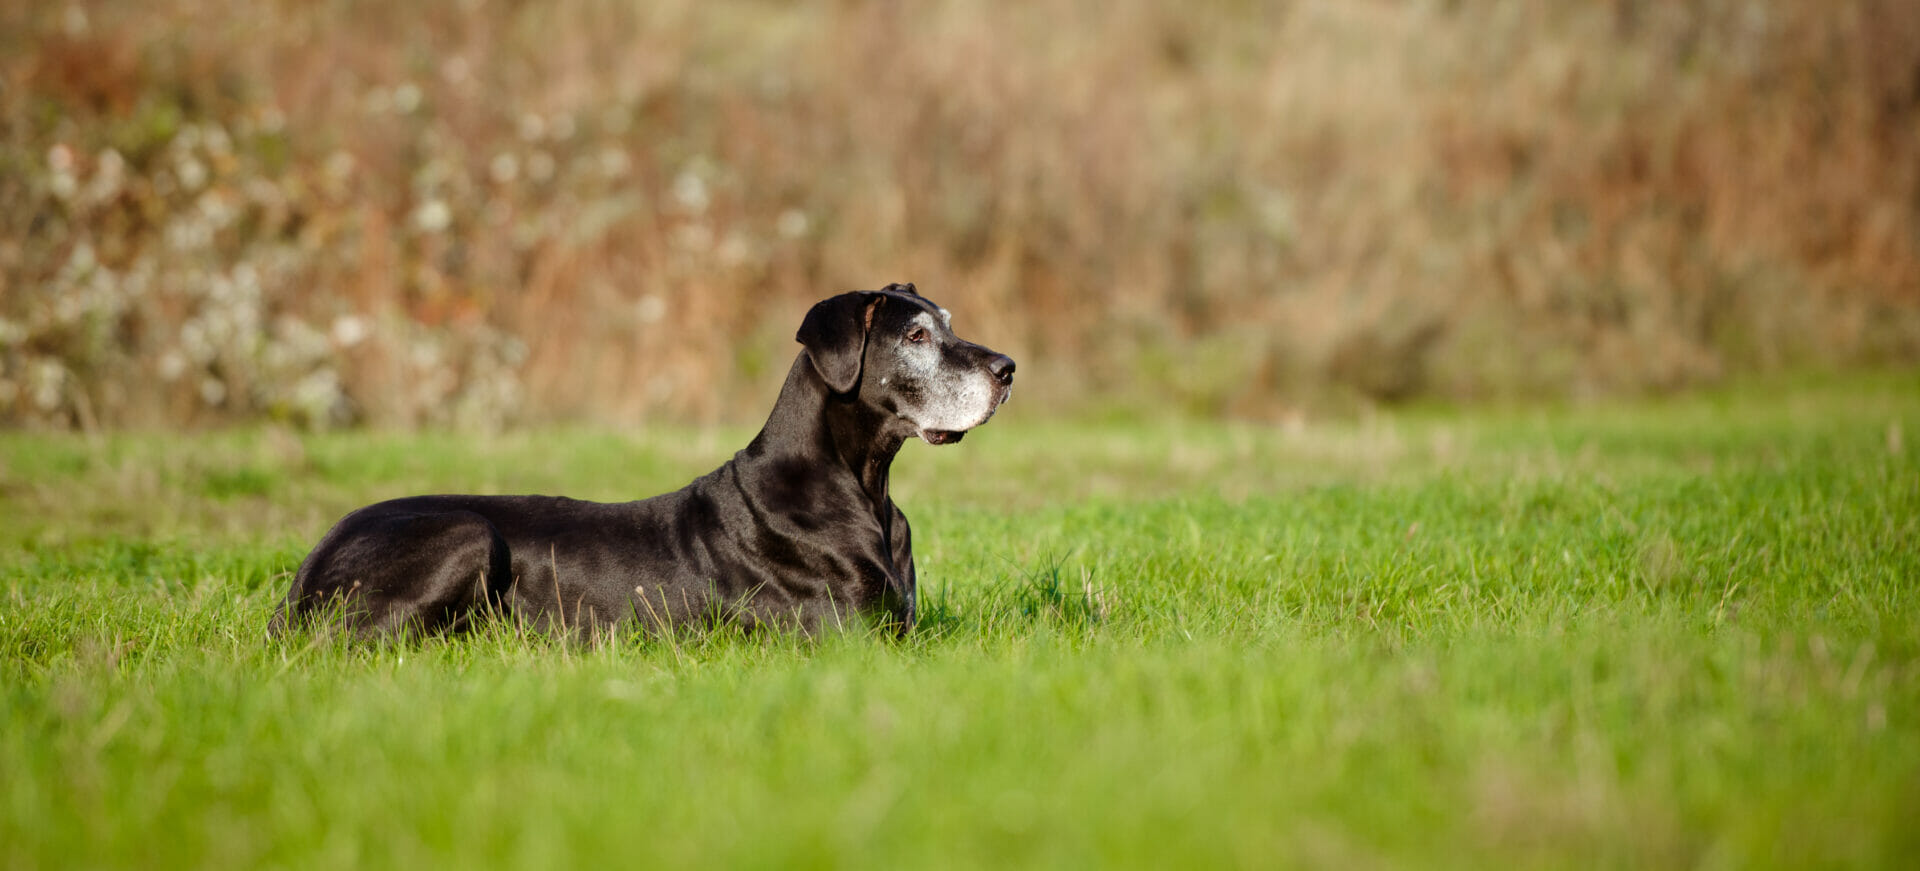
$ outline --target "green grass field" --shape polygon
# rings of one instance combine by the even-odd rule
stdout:
[[[1687,398],[1542,411],[1422,412],[1284,429],[1235,423],[1034,423],[1019,406],[952,449],[909,445],[896,464],[896,496],[913,519],[926,613],[909,641],[690,633],[574,648],[507,629],[386,647],[263,641],[265,619],[306,547],[344,510],[378,498],[424,491],[543,492],[622,500],[676,487],[744,444],[748,431],[552,432],[485,437],[246,430],[193,436],[0,434],[0,867],[619,867],[974,866],[1895,867],[1920,854],[1920,381],[1903,375],[1776,385]]]

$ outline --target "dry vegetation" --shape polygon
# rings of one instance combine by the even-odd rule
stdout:
[[[742,2],[411,3],[154,1],[9,3],[0,8],[0,421],[85,427],[212,422],[265,415],[312,424],[507,424],[537,416],[632,422],[653,415],[738,419],[759,413],[803,304],[829,291],[912,279],[960,312],[963,329],[1021,357],[1029,397],[1131,403],[1175,395],[1192,411],[1270,415],[1304,403],[1662,390],[1750,370],[1920,361],[1920,6],[1901,0],[1344,2],[789,4]]]

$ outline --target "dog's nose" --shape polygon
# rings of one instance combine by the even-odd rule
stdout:
[[[989,361],[988,368],[993,377],[1003,383],[1009,383],[1012,379],[1015,369],[1015,360],[1003,354],[997,354]]]

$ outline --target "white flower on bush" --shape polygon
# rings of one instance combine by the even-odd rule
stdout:
[[[528,112],[521,115],[517,124],[519,136],[527,142],[538,142],[545,137],[547,130],[546,120],[536,113]]]
[[[628,175],[631,169],[632,160],[624,150],[608,146],[600,151],[598,158],[601,173],[608,179],[621,179]]]
[[[126,162],[119,152],[112,148],[105,148],[96,159],[96,170],[84,194],[84,200],[95,204],[107,202],[119,194],[124,186],[126,170]]]
[[[213,377],[205,377],[199,385],[199,394],[204,403],[215,406],[222,404],[227,395],[226,385],[218,379]]]
[[[519,174],[519,164],[517,159],[512,153],[502,152],[492,158],[489,165],[489,174],[493,181],[502,185],[509,184],[516,180]]]
[[[68,375],[66,368],[57,361],[48,359],[40,359],[35,361],[32,368],[30,388],[34,403],[41,411],[52,411],[61,404]]]
[[[72,149],[64,144],[57,144],[49,149],[47,160],[51,175],[50,182],[51,190],[55,197],[62,200],[69,200],[78,189],[78,182],[75,157]]]
[[[410,83],[405,83],[394,88],[391,97],[391,104],[394,110],[402,114],[411,114],[419,108],[422,102],[423,96],[421,89],[417,85]]]
[[[198,191],[208,180],[208,171],[206,165],[195,157],[189,155],[182,158],[176,167],[175,174],[183,188],[189,191]]]
[[[357,345],[369,336],[371,330],[363,318],[353,315],[343,315],[335,318],[330,330],[331,339],[340,348],[349,348]]]
[[[452,214],[450,207],[443,201],[437,198],[430,198],[417,206],[413,212],[411,218],[413,225],[422,232],[435,233],[445,230],[451,224]]]
[[[188,366],[188,362],[185,356],[178,350],[168,350],[159,357],[156,366],[156,371],[162,380],[170,383],[178,380],[185,372]]]
[[[798,208],[790,208],[785,210],[777,218],[776,229],[780,236],[790,239],[796,239],[805,235],[809,228],[810,222],[806,213]]]
[[[292,391],[291,404],[311,425],[323,425],[333,421],[334,413],[344,396],[338,374],[330,369],[321,369],[310,373],[296,383]]]
[[[706,181],[695,171],[688,169],[679,173],[674,180],[672,187],[672,194],[676,202],[687,211],[695,214],[704,213],[710,204],[710,196]]]

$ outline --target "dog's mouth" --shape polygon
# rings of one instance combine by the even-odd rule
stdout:
[[[922,427],[917,427],[917,434],[926,443],[932,445],[944,445],[958,443],[970,429],[983,425],[992,418],[999,407],[1007,401],[1011,393],[1011,385],[1002,383],[997,396],[991,406],[979,420],[970,424],[966,428],[957,430],[945,430]]]

